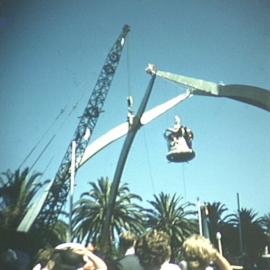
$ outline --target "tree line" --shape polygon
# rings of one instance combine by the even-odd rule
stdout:
[[[117,256],[119,235],[126,230],[139,235],[148,230],[160,230],[166,232],[170,237],[170,242],[172,253],[172,261],[181,260],[181,246],[185,239],[191,235],[199,233],[199,222],[197,206],[190,202],[185,202],[182,196],[178,194],[167,194],[162,192],[153,196],[153,199],[145,203],[139,195],[132,193],[126,183],[122,183],[119,188],[110,226],[110,244],[111,256]],[[28,210],[32,199],[49,181],[41,181],[41,173],[31,173],[28,168],[21,170],[3,172],[0,177],[0,251],[6,248],[23,248],[34,255],[37,250],[49,245],[53,246],[68,241],[69,226],[67,219],[68,213],[63,213],[53,228],[32,228],[28,234],[16,232],[17,227]],[[214,245],[218,248],[217,232],[221,233],[222,253],[234,264],[238,264],[244,261],[251,265],[255,264],[261,257],[266,247],[270,245],[270,212],[261,217],[254,209],[241,208],[239,212],[230,213],[223,202],[206,202],[207,215],[206,219],[209,237]],[[106,177],[102,177],[93,182],[89,182],[89,190],[81,195],[79,199],[75,202],[72,214],[72,241],[80,242],[86,244],[92,243],[96,248],[100,246],[102,226],[104,222],[112,182]],[[41,239],[39,231],[44,229],[48,230],[46,238]],[[24,242],[30,240],[31,244],[26,247]]]

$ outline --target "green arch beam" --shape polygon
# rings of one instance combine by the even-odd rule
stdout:
[[[181,84],[191,88],[190,90],[193,95],[198,95],[218,97],[224,97],[229,98],[252,105],[260,108],[270,112],[270,91],[259,87],[247,85],[233,84],[225,85],[221,84],[217,84],[213,82],[206,81],[190,77],[152,69],[150,73],[153,72],[158,76],[174,82],[178,84]]]

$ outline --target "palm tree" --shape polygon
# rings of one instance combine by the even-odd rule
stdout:
[[[80,199],[75,204],[73,215],[73,225],[75,238],[81,241],[85,240],[86,244],[90,243],[99,244],[101,231],[105,217],[106,209],[110,206],[108,205],[111,183],[107,177],[106,178],[102,178],[98,179],[97,183],[91,182],[89,183],[91,187],[90,191],[82,194]],[[143,228],[142,222],[143,218],[142,209],[135,201],[142,201],[141,197],[135,194],[131,193],[126,183],[119,186],[119,188],[114,209],[113,210],[112,221],[110,235],[111,242],[113,242],[117,234],[119,235],[123,230],[129,230],[135,232],[140,232]]]
[[[147,227],[153,229],[160,230],[166,232],[169,236],[171,240],[171,244],[172,254],[171,259],[175,260],[184,240],[193,233],[197,232],[197,225],[195,221],[190,219],[196,212],[192,210],[188,210],[188,208],[195,205],[188,202],[184,203],[181,203],[183,197],[177,197],[175,193],[172,197],[168,194],[161,193],[157,196],[156,194],[153,201],[147,201],[151,204],[152,208],[146,209],[147,223]]]
[[[14,172],[8,170],[0,175],[0,215],[1,219],[0,223],[0,227],[12,229],[16,229],[22,219],[26,213],[30,206],[30,202],[37,193],[47,182],[47,181],[42,182],[36,179],[41,176],[41,173],[35,172],[31,174],[29,168],[25,168],[25,169],[21,171],[18,169]]]
[[[229,221],[235,228],[241,226],[242,238],[242,245],[244,254],[246,255],[250,262],[255,262],[260,254],[263,252],[264,248],[267,243],[267,238],[264,233],[263,226],[263,219],[257,216],[259,215],[252,209],[241,208],[238,214],[234,214]]]
[[[17,228],[23,217],[24,217],[31,205],[31,200],[48,181],[41,181],[38,179],[42,174],[37,172],[31,173],[28,167],[22,170],[18,169],[13,172],[8,170],[0,175],[0,236],[2,249],[16,248],[27,253],[32,254],[43,244],[43,240],[40,236],[40,233],[36,231],[27,232],[18,232]]]
[[[221,233],[222,238],[221,239],[221,243],[222,243],[221,247],[224,254],[227,258],[231,260],[235,260],[236,255],[239,255],[239,248],[240,250],[239,241],[239,233],[237,229],[234,225],[229,222],[234,215],[232,214],[226,214],[228,208],[223,203],[219,202],[215,202],[211,203],[209,201],[206,205],[207,212],[206,217],[207,215],[207,223],[209,231],[209,238],[216,248],[219,248],[217,237],[217,232]]]
[[[225,212],[227,212],[228,208],[223,203],[219,202],[215,202],[211,203],[209,201],[206,205],[207,209],[207,214],[209,229],[210,238],[212,243],[217,247],[218,247],[217,239],[216,236],[218,232],[222,233],[224,226],[226,226],[226,220],[232,215],[227,215],[224,217]]]
[[[57,221],[52,228],[48,229],[48,231],[46,231],[46,236],[45,234],[46,241],[44,242],[48,245],[55,246],[61,243],[66,242],[69,240],[68,236],[69,230],[69,226],[64,220],[58,219]],[[43,228],[39,228],[42,230],[42,229],[44,230]],[[38,231],[37,232],[38,234]]]
[[[262,219],[262,224],[266,235],[270,238],[270,213],[266,214],[265,214]]]
[[[265,234],[267,238],[267,242],[268,248],[269,251],[270,243],[270,213],[266,214],[262,217],[262,226]]]

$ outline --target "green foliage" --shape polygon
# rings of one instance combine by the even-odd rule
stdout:
[[[227,225],[226,220],[228,220],[231,216],[232,215],[228,215],[224,216],[225,214],[228,210],[226,206],[220,202],[215,202],[211,203],[209,202],[205,205],[207,206],[209,229],[210,234],[210,238],[212,242],[217,249],[218,245],[216,236],[218,232],[222,233]]]
[[[30,174],[29,168],[25,168],[25,169],[21,171],[18,169],[14,172],[8,170],[0,175],[0,218],[1,216],[0,226],[6,228],[12,229],[16,229],[22,219],[26,213],[30,206],[30,202],[36,194],[47,182],[42,182],[37,179],[41,176],[41,173],[34,173]]]
[[[139,234],[149,230],[157,230],[166,232],[170,237],[173,261],[179,257],[181,247],[184,240],[190,235],[198,232],[198,222],[193,203],[184,202],[181,196],[165,194],[162,192],[158,195],[154,195],[154,199],[148,202],[151,207],[143,208],[140,204],[143,198],[130,192],[127,184],[123,184],[119,187],[113,214],[110,235],[111,243],[116,247],[116,241],[121,233],[127,230]],[[39,236],[39,231],[32,231],[31,234],[14,233],[17,227],[29,208],[32,199],[47,182],[38,180],[42,173],[31,173],[28,168],[22,170],[13,171],[8,170],[0,175],[0,231],[2,243],[0,248],[6,248],[10,246],[24,246],[23,242],[31,240],[32,245],[31,252],[42,243],[53,245],[67,241],[68,224],[62,220],[58,220],[53,229],[47,233],[48,237],[47,241],[42,242]],[[251,209],[242,208],[238,214],[227,214],[228,210],[225,205],[219,202],[208,203],[207,205],[210,234],[212,241],[217,248],[216,233],[220,232],[222,236],[222,246],[224,255],[233,262],[232,258],[242,257],[244,253],[249,260],[249,264],[256,262],[264,250],[265,246],[270,244],[270,213],[260,217]],[[85,244],[92,243],[97,246],[100,240],[102,227],[104,222],[106,210],[111,206],[108,205],[111,183],[108,178],[101,178],[94,182],[90,182],[89,192],[83,193],[75,205],[72,215],[72,222],[74,230],[74,239]],[[240,224],[242,234],[243,254],[240,251]],[[113,258],[114,254],[106,254],[109,258]]]
[[[181,197],[177,197],[175,193],[172,197],[168,194],[164,194],[162,191],[158,196],[154,195],[154,200],[149,202],[153,208],[146,209],[146,221],[147,228],[155,229],[161,231],[166,232],[170,237],[171,246],[172,252],[172,258],[173,260],[178,256],[180,248],[184,240],[193,233],[196,232],[196,227],[197,225],[192,218],[196,212],[193,210],[188,210],[195,205],[188,202],[184,203],[180,202],[184,199]]]
[[[263,227],[263,218],[258,216],[258,214],[252,209],[241,208],[238,214],[233,214],[228,222],[236,229],[237,229],[239,233],[241,228],[242,238],[242,242],[243,254],[247,257],[249,261],[256,261],[263,252],[264,248],[267,243],[267,238],[264,232]],[[239,241],[239,237],[235,237],[237,238],[232,242]]]
[[[265,233],[268,237],[268,242],[270,239],[270,213],[266,214],[262,217],[261,223],[263,228],[263,229]]]
[[[90,191],[82,194],[80,200],[75,205],[73,217],[74,232],[78,241],[85,241],[88,243],[98,244],[100,242],[101,230],[104,222],[106,210],[110,206],[108,205],[111,183],[108,178],[100,178],[97,183],[91,182],[89,183],[91,187]],[[124,230],[128,230],[136,232],[140,232],[143,228],[142,223],[143,218],[142,213],[142,208],[135,201],[141,201],[141,197],[135,194],[132,194],[126,184],[122,184],[119,188],[114,209],[113,209],[110,240],[114,241],[115,237],[120,234]]]

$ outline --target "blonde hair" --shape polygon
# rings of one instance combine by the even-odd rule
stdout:
[[[135,244],[136,237],[135,234],[129,231],[125,231],[127,232],[124,232],[120,235],[119,242],[120,247],[124,249],[127,249],[131,247]]]
[[[194,235],[185,240],[183,244],[183,253],[184,257],[187,262],[188,266],[188,268],[195,269],[204,269],[206,266],[210,264],[210,262],[214,260],[216,255],[216,251],[209,240],[206,238],[202,236],[198,235]]]

